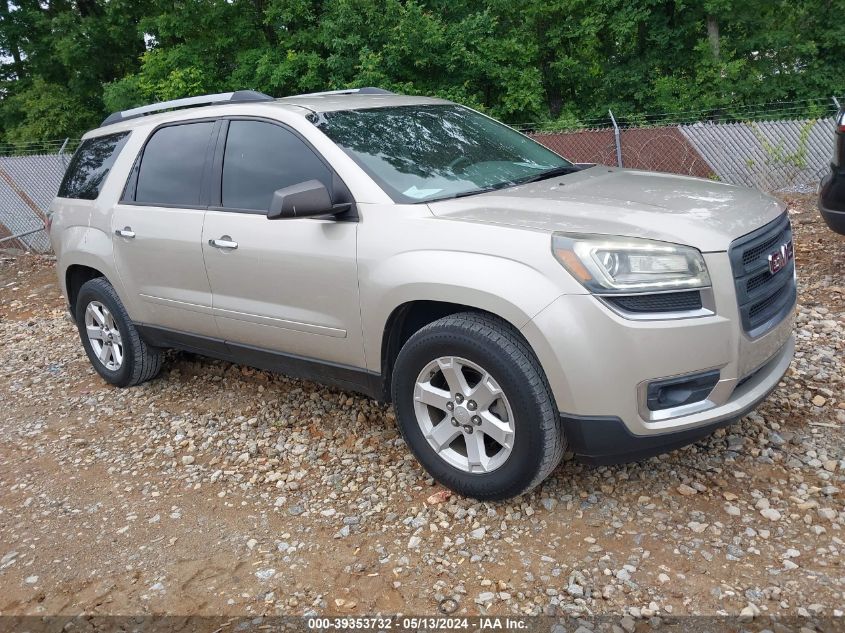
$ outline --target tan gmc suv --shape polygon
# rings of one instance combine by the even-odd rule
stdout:
[[[750,411],[777,385],[794,355],[793,316],[796,294],[791,227],[783,204],[754,190],[694,178],[598,166],[576,166],[525,136],[473,110],[439,99],[402,96],[371,88],[279,98],[245,91],[166,102],[113,114],[83,138],[52,206],[52,236],[60,282],[92,365],[107,382],[128,388],[158,374],[164,348],[177,348],[335,385],[393,403],[405,441],[428,472],[447,487],[480,499],[504,499],[531,489],[552,472],[566,450],[591,463],[628,461],[688,443]]]

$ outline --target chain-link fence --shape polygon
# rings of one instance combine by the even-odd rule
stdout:
[[[701,154],[677,127],[656,127],[652,128],[627,128],[616,130],[612,128],[599,128],[553,133],[532,133],[533,138],[572,161],[579,163],[589,163],[675,173],[704,177],[713,177],[714,172]]]
[[[728,183],[758,188],[765,191],[813,191],[824,174],[828,171],[833,149],[834,118],[840,102],[835,98],[739,108],[729,112],[720,110],[639,116],[620,124],[609,111],[607,119],[589,121],[582,125],[570,122],[563,130],[554,130],[555,123],[520,125],[516,127],[572,161],[674,173],[713,179]],[[812,111],[818,116],[799,118],[796,113]]]
[[[62,154],[34,154],[22,156],[0,157],[0,247],[15,247],[38,252],[48,252],[50,248],[49,237],[44,229],[49,205],[57,192],[66,167],[66,156]]]
[[[596,128],[553,133],[543,132],[530,133],[535,139],[574,162],[599,164],[696,176],[768,191],[813,191],[821,178],[827,172],[832,155],[834,120],[833,116],[825,118],[784,121],[766,121],[742,123],[700,123],[685,125],[638,128]]]
[[[838,103],[835,98],[740,108],[730,112],[718,111],[676,113],[667,115],[644,115],[618,122],[609,111],[607,119],[567,125],[565,129],[555,129],[555,124],[524,124],[515,126],[573,162],[592,163],[697,176],[768,191],[814,191],[821,177],[827,172],[832,155],[834,118]],[[58,190],[70,152],[77,143],[64,140],[0,146],[0,248],[14,247],[46,253],[51,247],[44,226],[48,206]],[[816,116],[804,118],[795,115],[812,111]]]

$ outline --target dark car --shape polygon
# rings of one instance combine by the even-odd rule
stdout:
[[[838,112],[836,119],[833,158],[830,173],[822,180],[818,204],[822,216],[826,223],[833,231],[845,235],[845,107]]]

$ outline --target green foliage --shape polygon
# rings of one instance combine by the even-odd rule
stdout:
[[[372,84],[411,94],[437,95],[464,103],[513,123],[538,122],[546,129],[565,129],[587,119],[605,118],[608,108],[624,123],[649,122],[641,113],[713,110],[741,119],[748,104],[826,97],[842,90],[843,62],[840,48],[845,36],[841,3],[824,0],[514,0],[74,0],[2,0],[0,8],[0,140],[35,140],[79,135],[111,111],[151,102],[209,92],[251,88],[278,95]],[[823,114],[809,104],[794,116]]]
[[[758,140],[766,156],[766,164],[783,167],[789,167],[801,170],[807,168],[807,160],[808,146],[810,135],[817,122],[813,119],[804,123],[799,132],[799,136],[795,148],[791,150],[786,145],[785,141],[781,140],[776,143],[771,142],[760,130],[758,125],[752,122],[748,124],[752,132]]]
[[[36,140],[43,140],[78,136],[80,130],[84,130],[97,125],[101,119],[99,111],[88,107],[74,95],[68,94],[62,86],[48,83],[39,76],[24,90],[7,98],[3,104],[3,114],[15,122],[5,135],[4,141],[13,144]]]

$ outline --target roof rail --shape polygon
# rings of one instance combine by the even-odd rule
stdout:
[[[102,123],[100,127],[127,120],[141,117],[150,114],[168,110],[215,104],[266,101],[271,101],[275,98],[260,92],[251,90],[238,90],[240,91],[197,96],[161,102],[126,110],[110,114]]]
[[[386,95],[395,94],[394,92],[384,89],[376,87],[359,87],[361,88],[356,88],[333,90],[293,95],[289,95],[289,97],[302,97],[325,96],[339,95],[356,94],[381,94]]]

